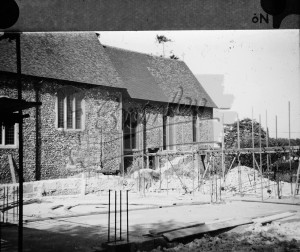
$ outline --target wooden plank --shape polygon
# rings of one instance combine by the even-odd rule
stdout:
[[[286,213],[277,214],[265,217],[259,218],[257,218],[253,219],[253,222],[256,223],[260,223],[262,224],[274,221],[275,220],[281,219],[295,215],[295,212],[284,212]]]
[[[16,183],[16,179],[15,170],[13,162],[12,155],[10,154],[8,154],[9,165],[12,179],[13,184],[14,183]]]
[[[204,225],[206,223],[202,222],[201,223],[197,223],[189,225],[176,225],[171,228],[171,227],[164,228],[158,229],[149,230],[149,233],[153,235],[159,235],[164,233],[171,232],[176,230],[188,228]]]
[[[241,218],[239,219],[235,219],[228,221],[224,221],[207,224],[201,225],[202,226],[188,228],[165,233],[162,235],[169,241],[173,241],[177,239],[184,238],[214,231],[229,228],[251,223],[253,222],[251,218]]]
[[[255,147],[257,148],[239,148],[241,149],[236,148],[224,149],[223,152],[226,154],[236,154],[237,152],[242,153],[249,153],[249,154],[254,152],[255,153],[286,153],[292,151],[296,151],[300,149],[300,146],[277,146],[275,147],[262,147],[262,149]],[[209,153],[215,153],[222,152],[222,151],[221,147],[220,149],[205,150],[201,150],[198,152]]]
[[[286,218],[288,219],[284,219],[276,221],[276,223],[282,224],[289,223],[300,222],[300,218]]]

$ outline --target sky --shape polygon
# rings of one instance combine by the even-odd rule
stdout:
[[[288,138],[289,125],[288,114],[288,104],[290,100],[291,130],[291,138],[300,138],[300,55],[299,30],[229,30],[225,31],[141,31],[119,32],[100,32],[100,42],[104,44],[159,56],[163,54],[163,46],[156,41],[156,35],[163,35],[172,40],[164,45],[164,54],[166,58],[172,54],[176,55],[179,59],[184,61],[207,91],[218,107],[226,108],[230,107],[230,110],[215,110],[214,115],[220,117],[224,112],[225,123],[231,123],[237,114],[240,120],[246,117],[251,118],[253,109],[254,120],[258,121],[261,114],[261,122],[264,129],[268,123],[270,136],[275,137],[275,118],[277,114],[277,121],[278,137]]]

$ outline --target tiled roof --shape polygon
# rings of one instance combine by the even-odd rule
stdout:
[[[126,88],[129,94],[132,98],[152,101],[169,102],[192,105],[212,107],[217,107],[190,70],[185,63],[179,60],[173,60],[107,46],[102,46],[99,41],[95,33],[87,32],[83,32],[61,33],[58,32],[54,33],[21,33],[21,46],[22,74],[41,77],[85,83],[120,88]],[[4,39],[0,41],[0,71],[7,72],[16,72],[16,42]]]
[[[108,54],[112,62],[123,81],[126,88],[129,94],[133,98],[147,100],[157,101],[161,101],[165,102],[169,100],[168,99],[159,87],[154,77],[148,69],[149,67],[148,55],[107,46],[104,46],[105,50]]]
[[[215,104],[207,93],[184,62],[177,60],[169,59],[140,53],[131,51],[108,46],[104,46],[112,62],[120,75],[129,94],[133,98],[165,102],[171,102],[183,104],[212,107],[216,107]]]
[[[123,85],[110,61],[104,51],[95,33],[88,32],[64,33],[57,32],[53,33],[21,33],[21,51],[22,73],[26,75],[78,82],[107,86],[123,88]],[[16,43],[13,39],[10,43],[7,38],[0,41],[0,71],[11,72],[16,72]]]

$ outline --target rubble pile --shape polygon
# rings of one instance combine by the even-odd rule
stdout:
[[[270,197],[275,197],[277,194],[277,190],[278,190],[276,181],[274,181],[265,177],[261,178],[261,174],[258,171],[246,166],[239,166],[241,167],[236,167],[232,169],[226,174],[225,181],[223,185],[225,192],[238,192],[241,186],[241,192],[245,194],[261,194],[261,187],[263,190],[264,195],[268,195]],[[284,195],[289,196],[291,193],[290,187],[290,183],[280,181],[279,184],[280,195]]]
[[[213,251],[283,251],[300,251],[300,242],[299,238],[300,222],[296,222],[292,223],[288,223],[281,225],[274,223],[266,226],[262,226],[258,224],[254,224],[247,228],[242,232],[237,233],[235,232],[224,233],[214,237],[205,234],[201,239],[196,239],[188,244],[179,244],[178,246],[171,248],[163,248],[159,247],[156,249],[152,250],[152,252],[166,251],[171,252],[179,252]]]
[[[260,196],[263,189],[264,198],[273,198],[277,197],[279,189],[281,196],[291,196],[291,187],[290,183],[281,181],[277,184],[271,177],[262,176],[258,170],[245,166],[237,166],[231,169],[225,176],[225,180],[224,182],[220,175],[213,175],[207,176],[203,180],[203,171],[198,175],[197,165],[194,165],[194,170],[191,162],[184,162],[184,157],[176,157],[176,158],[169,162],[167,162],[161,167],[155,170],[149,169],[143,169],[132,174],[131,179],[137,180],[138,176],[141,179],[145,179],[147,184],[147,191],[169,190],[178,191],[185,193],[191,193],[193,190],[198,191],[198,180],[199,178],[200,192],[203,194],[209,194],[213,191],[222,189],[223,193],[229,196],[237,194]],[[147,173],[147,176],[144,176],[143,173]],[[209,170],[206,174],[209,174]]]

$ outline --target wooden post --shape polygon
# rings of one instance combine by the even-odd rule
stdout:
[[[221,162],[222,168],[222,179],[224,182],[225,178],[225,165],[224,161],[225,163],[224,156],[224,114],[222,114],[222,144],[221,142],[222,146],[221,145],[222,149],[222,158]]]
[[[240,156],[239,152],[237,156],[238,158],[238,176],[239,190],[240,196],[242,192],[241,191],[241,175],[240,160]],[[239,118],[237,113],[237,132],[238,140],[237,138],[238,151],[240,151],[240,137],[239,122]]]
[[[12,179],[13,184],[14,183],[16,183],[16,179],[15,170],[13,162],[12,155],[10,154],[8,154],[9,165]]]
[[[194,152],[192,152],[192,171],[193,185],[193,197],[194,195],[194,173],[195,175],[194,171],[195,173],[194,166]]]
[[[146,162],[147,160],[146,166],[148,170],[149,168],[149,156],[150,155],[146,154]]]
[[[268,180],[268,189],[270,189],[270,184],[269,169],[269,155],[267,152],[267,164]],[[268,130],[267,115],[267,109],[266,112],[266,147],[268,147],[268,136],[269,138],[268,134]]]
[[[276,180],[277,184],[277,195],[279,200],[281,198],[280,193],[279,181],[278,174],[278,161],[277,159],[276,166],[277,176]],[[277,145],[277,114],[275,117],[275,123],[276,139],[276,147]]]
[[[238,164],[238,177],[239,191],[240,197],[242,194],[242,188],[241,173],[241,168],[240,157],[240,153],[237,154]]]
[[[254,191],[256,194],[256,180],[255,165],[255,155],[253,151],[252,154],[253,164],[254,180]],[[252,108],[252,146],[253,150],[255,146],[254,139],[254,129],[253,114],[253,106]]]
[[[231,163],[231,164],[227,172],[227,175],[229,173],[232,167],[235,160],[236,160],[236,156],[235,156],[232,162]],[[225,173],[225,178],[224,183],[226,179],[226,175]]]
[[[291,195],[293,195],[293,190],[292,175],[291,159],[290,151],[291,152],[290,148],[289,151],[289,159],[290,175],[290,179],[291,191]],[[289,134],[289,147],[291,146],[290,143],[290,132],[291,134],[290,127],[290,100],[288,103],[288,118]]]
[[[216,196],[215,199],[216,197],[216,202],[218,202],[218,191],[217,176],[217,171],[216,167],[214,167],[214,171],[215,185],[215,190]],[[214,159],[215,161],[215,158]]]
[[[198,153],[196,157],[197,161],[197,176],[198,184],[197,182],[198,186],[197,184],[198,188],[198,191],[200,191],[200,175],[201,177],[200,170],[200,161],[201,157]]]
[[[168,172],[169,168],[166,173],[166,182],[167,194],[168,196]],[[169,165],[168,164],[168,166],[169,166]]]
[[[212,160],[212,165],[212,169],[210,173],[211,188],[211,202],[213,202],[214,187],[214,179],[213,175],[214,171],[214,160]],[[212,155],[209,157],[212,159]]]
[[[120,126],[120,133],[119,131],[120,139],[120,160],[122,172],[123,179],[123,181],[125,176],[124,159],[124,151],[123,134],[123,113],[123,100],[122,93],[120,93],[119,104],[120,104],[119,108],[120,108],[119,116]],[[102,140],[102,137],[101,138]]]
[[[263,178],[262,163],[262,153],[261,146],[262,148],[261,143],[261,115],[259,115],[259,140],[260,156],[260,164],[261,180],[261,192],[262,202],[263,200]]]
[[[277,114],[275,117],[275,124],[276,138],[276,146],[277,144]]]
[[[140,168],[138,171],[138,180],[137,187],[137,191],[140,192],[141,183],[140,172]]]
[[[159,191],[161,194],[161,181],[162,183],[161,176],[162,178],[161,167],[159,157],[158,155],[157,157],[157,162],[160,173],[160,178],[159,187]]]
[[[240,137],[239,122],[239,118],[237,113],[237,134],[238,138],[237,141],[238,147],[238,151],[240,148]]]
[[[81,194],[83,197],[86,193],[86,185],[85,176],[85,172],[83,172],[81,178]]]
[[[23,184],[24,180],[23,173],[23,118],[22,111],[21,108],[18,112],[20,117],[19,124],[19,177],[19,216],[18,237],[18,250],[19,252],[23,251]],[[21,33],[18,33],[16,37],[16,48],[17,72],[18,100],[22,100],[22,82],[21,61]]]

